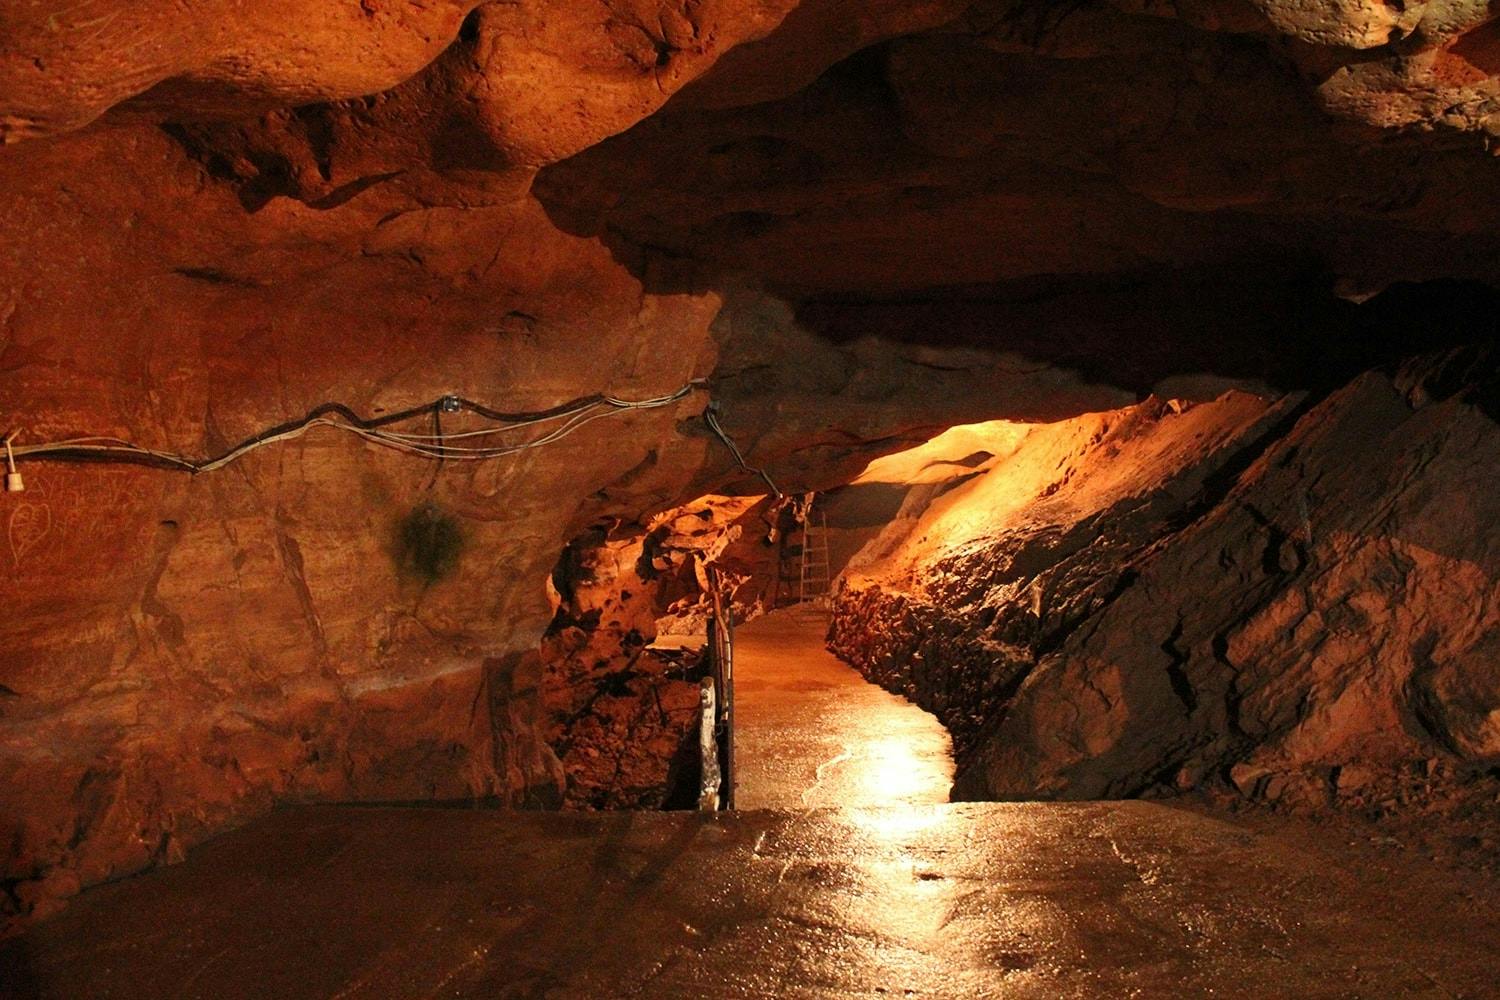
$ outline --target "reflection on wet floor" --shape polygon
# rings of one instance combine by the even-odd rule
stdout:
[[[954,772],[949,735],[934,716],[870,683],[826,650],[827,615],[808,609],[786,609],[746,624],[736,634],[738,805],[743,809],[843,808],[846,848],[836,859],[788,860],[778,880],[808,882],[819,887],[821,925],[861,929],[857,938],[816,942],[843,947],[835,966],[820,969],[812,979],[820,988],[854,992],[884,978],[913,994],[938,995],[962,973],[962,963],[933,946],[954,914],[955,887],[923,848],[939,831],[954,826],[954,814],[939,805],[947,802]],[[773,969],[781,957],[770,948],[763,960]],[[817,932],[811,927],[794,935],[815,943]],[[844,980],[845,970],[863,970]]]
[[[772,812],[534,813],[458,810],[322,807],[283,810],[194,850],[186,863],[90,891],[23,939],[0,943],[0,994],[6,997],[243,1000],[377,1000],[435,998],[586,1000],[890,1000],[1227,997],[1238,998],[1493,997],[1500,942],[1491,913],[1402,912],[1358,874],[1204,817],[1144,802],[937,805]]]
[[[785,609],[745,624],[736,631],[736,757],[739,773],[736,805],[740,808],[897,807],[948,802],[953,773],[950,737],[934,716],[870,683],[824,648],[827,615],[808,609]]]

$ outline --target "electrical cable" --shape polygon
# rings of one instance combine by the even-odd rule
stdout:
[[[466,399],[445,396],[431,403],[374,418],[363,418],[338,402],[320,405],[300,419],[276,425],[219,454],[201,459],[142,446],[117,437],[91,435],[32,445],[14,446],[13,458],[114,461],[176,468],[196,474],[218,470],[256,449],[275,442],[298,438],[317,426],[349,432],[378,445],[411,454],[440,459],[477,460],[501,457],[559,440],[593,420],[623,412],[667,406],[707,387],[702,379],[691,381],[674,393],[642,400],[627,400],[601,395],[584,397],[546,410],[507,414]],[[494,434],[561,421],[560,425],[534,440],[480,447],[464,447],[445,443],[458,435],[420,435],[384,430],[391,425],[441,410],[454,404],[505,425],[462,434],[466,437]]]
[[[91,435],[25,446],[11,446],[17,431],[4,440],[10,472],[6,485],[15,492],[22,488],[14,465],[17,457],[48,460],[129,463],[186,471],[195,475],[220,469],[263,446],[300,437],[315,428],[325,427],[353,434],[372,444],[403,453],[439,461],[489,461],[553,443],[594,421],[622,413],[670,406],[695,392],[709,390],[706,379],[694,379],[672,393],[640,400],[629,400],[605,394],[588,395],[545,410],[506,413],[461,397],[448,395],[421,406],[366,419],[339,403],[323,403],[300,419],[277,424],[221,453],[201,459],[139,445],[117,437]],[[711,399],[704,415],[708,427],[724,443],[740,467],[762,478],[779,500],[783,496],[765,471],[749,465],[717,420],[718,404]],[[440,413],[468,410],[501,426],[443,434]],[[474,446],[452,444],[456,440],[472,440],[550,424],[558,425],[530,440]],[[433,434],[421,434],[384,429],[430,413],[433,417]]]
[[[782,500],[784,495],[764,469],[750,466],[735,443],[723,429],[717,418],[718,406],[717,401],[711,400],[704,413],[704,419],[708,426],[728,449],[741,469],[756,475],[764,481],[778,502]]]

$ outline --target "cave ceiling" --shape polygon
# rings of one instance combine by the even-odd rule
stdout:
[[[466,207],[534,196],[563,231],[601,239],[642,274],[650,259],[696,265],[691,279],[676,265],[653,272],[660,283],[742,273],[798,300],[866,300],[1002,294],[1012,300],[1093,281],[1104,287],[1172,270],[1230,284],[1313,277],[1353,300],[1398,282],[1448,278],[1500,281],[1500,205],[1489,193],[1500,166],[1490,154],[1500,68],[1500,26],[1485,3],[1249,0],[1090,3],[701,0],[686,2],[357,3],[124,3],[106,0],[57,11],[13,3],[0,13],[0,135],[25,146],[72,132],[157,127],[252,212],[283,196],[328,210],[354,199]]]

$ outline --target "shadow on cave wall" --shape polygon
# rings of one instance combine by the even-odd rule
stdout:
[[[539,173],[530,191],[561,231],[598,240],[653,293],[699,293],[749,287],[792,304],[798,324],[835,348],[867,335],[898,344],[1004,351],[1142,395],[1174,376],[1208,374],[1289,388],[1326,389],[1365,369],[1493,333],[1496,292],[1451,280],[1392,287],[1359,306],[1335,295],[1336,284],[1364,297],[1384,281],[1339,279],[1339,259],[1385,275],[1500,277],[1500,216],[1477,204],[1471,193],[1500,176],[1500,160],[1402,135],[1363,135],[1319,111],[1288,62],[1262,39],[1197,31],[1151,18],[1132,26],[1156,39],[1151,46],[1079,62],[1042,54],[1055,23],[1043,4],[1034,26],[973,25],[879,41],[837,61],[806,86],[763,80],[746,104],[725,100],[726,83],[757,73],[753,51],[734,54],[635,126]],[[163,126],[214,177],[233,183],[250,212],[279,195],[328,209],[399,173],[400,156],[374,157],[391,168],[340,187],[328,174],[337,117],[375,112],[334,104],[290,111],[269,126]],[[429,121],[435,169],[499,176],[507,167],[480,131]],[[1180,90],[1212,111],[1162,115],[1155,99]],[[1138,81],[1140,93],[1099,89],[1095,76]],[[461,62],[475,42],[468,28],[443,59]],[[1015,43],[1014,52],[981,44],[991,29]],[[390,92],[395,107],[420,80]]]
[[[1145,393],[1174,377],[1199,373],[1262,381],[1281,390],[1331,391],[1364,370],[1390,367],[1405,358],[1500,337],[1500,291],[1475,282],[1441,281],[1394,285],[1360,305],[1335,297],[1326,275],[1280,276],[1262,283],[1201,271],[1115,279],[1107,282],[1061,281],[1039,288],[968,289],[894,301],[811,299],[798,307],[798,321],[834,344],[872,335],[896,342],[998,348],[1079,372],[1088,379]]]
[[[899,344],[1009,352],[1143,395],[1174,376],[1208,374],[1289,389],[1329,390],[1358,372],[1494,334],[1499,293],[1478,282],[1444,280],[1399,284],[1339,277],[1336,259],[1367,259],[1372,273],[1431,276],[1490,274],[1498,241],[1477,222],[1475,233],[1444,233],[1441,213],[1458,195],[1432,179],[1445,171],[1491,177],[1497,165],[1466,150],[1418,150],[1409,136],[1360,137],[1325,116],[1296,82],[1293,70],[1260,40],[1204,34],[1171,38],[1177,49],[1121,57],[1115,70],[1145,72],[1143,96],[1117,98],[1138,113],[1155,88],[1183,81],[1223,107],[1191,128],[1170,115],[1153,130],[1077,106],[1073,67],[1028,54],[981,51],[962,32],[883,41],[850,55],[791,96],[739,107],[713,107],[688,86],[655,116],[539,174],[532,191],[559,229],[599,240],[654,293],[697,293],[749,286],[793,304],[797,323],[834,347],[869,336]],[[1181,179],[1156,161],[1191,162],[1209,189],[1247,164],[1241,128],[1266,141],[1264,183],[1277,190],[1263,204],[1184,207],[1170,186]],[[929,69],[955,59],[978,76],[951,98],[953,120],[932,116],[909,60]],[[1359,157],[1405,164],[1392,175],[1421,194],[1351,187]],[[1223,70],[1201,86],[1182,76],[1188,53],[1202,50]],[[965,282],[988,247],[1005,279]],[[995,210],[997,192],[1012,198],[1014,217],[963,214],[969,203]],[[1314,159],[1280,178],[1279,144]],[[963,130],[987,125],[997,131],[976,144]],[[998,95],[984,91],[995,80],[1016,90]],[[1062,191],[1056,218],[1045,208]],[[1159,196],[1141,184],[1167,184]]]

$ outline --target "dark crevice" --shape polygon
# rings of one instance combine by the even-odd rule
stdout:
[[[1183,620],[1179,617],[1173,631],[1161,645],[1160,649],[1170,657],[1166,670],[1173,692],[1189,712],[1195,711],[1198,704],[1198,698],[1191,681],[1183,667],[1190,657],[1176,645],[1183,635]]]

